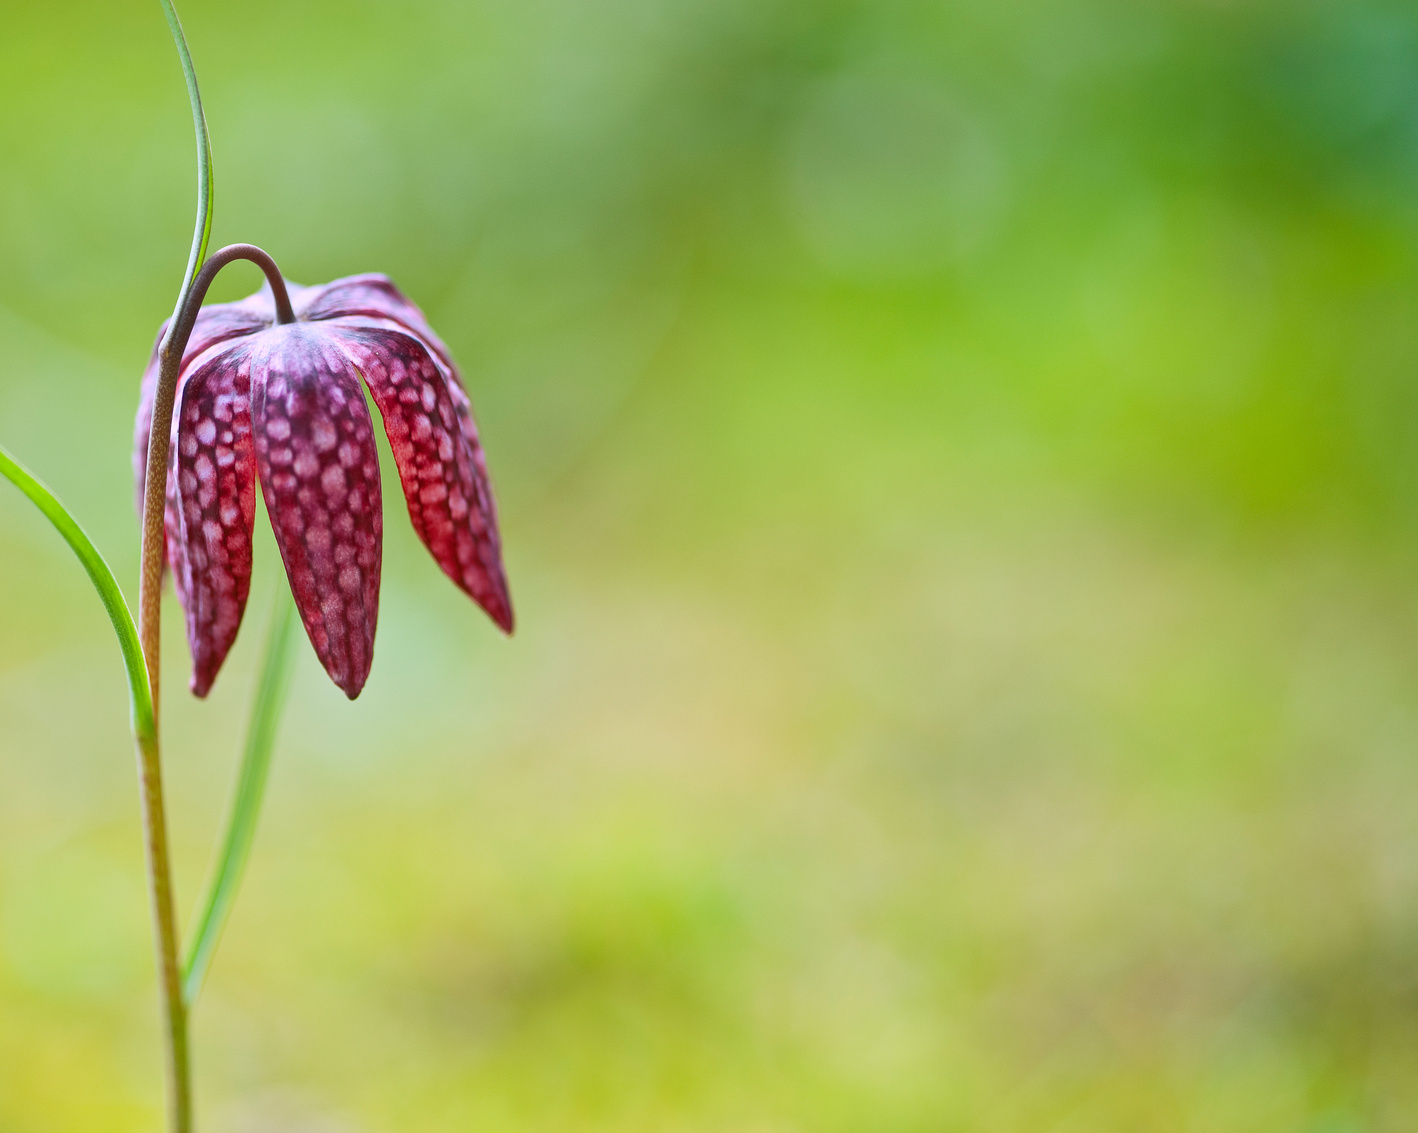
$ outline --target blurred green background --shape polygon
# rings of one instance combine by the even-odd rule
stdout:
[[[497,484],[520,630],[509,642],[445,580],[413,536],[386,470],[385,583],[374,671],[362,699],[348,705],[304,646],[251,869],[194,1025],[202,1127],[227,1133],[950,1133],[1353,1133],[1418,1127],[1418,7],[1375,0],[409,0],[400,4],[183,1],[217,156],[216,242],[259,242],[300,283],[385,270],[426,310],[465,368]],[[133,593],[138,543],[127,468],[137,379],[185,264],[193,204],[192,139],[177,63],[156,2],[0,3],[0,436],[78,512]],[[153,1130],[160,1121],[159,1049],[136,799],[120,664],[100,608],[54,532],[8,487],[0,501],[0,1133]],[[267,532],[243,634],[209,702],[189,698],[178,608],[166,617],[167,753],[180,893],[190,913],[224,804],[279,567]],[[255,289],[254,268],[227,271],[215,299]]]

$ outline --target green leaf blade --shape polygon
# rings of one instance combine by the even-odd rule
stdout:
[[[212,226],[214,195],[213,161],[209,135],[194,65],[180,21],[171,0],[159,0],[177,49],[192,111],[198,158],[198,206],[192,246],[171,325],[176,326],[179,315],[186,303],[198,271],[205,260]]]
[[[263,666],[251,714],[242,759],[222,841],[209,878],[183,966],[183,999],[189,1009],[195,1004],[233,904],[254,837],[276,733],[292,672],[295,608],[290,591],[283,585],[277,587],[277,596]]]
[[[69,545],[85,570],[110,619],[121,650],[130,692],[130,717],[134,735],[140,739],[155,735],[154,715],[143,652],[135,623],[113,572],[77,521],[47,487],[0,446],[0,472],[25,494],[50,521]]]

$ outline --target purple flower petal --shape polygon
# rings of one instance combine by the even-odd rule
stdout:
[[[235,638],[249,590],[255,478],[259,478],[295,599],[311,641],[331,678],[353,699],[369,674],[377,619],[382,533],[381,492],[373,429],[360,384],[361,370],[386,423],[414,527],[441,567],[509,633],[513,622],[492,492],[470,404],[451,357],[420,311],[383,275],[363,275],[318,287],[289,289],[298,323],[278,326],[268,288],[240,302],[202,308],[181,365],[168,478],[165,532],[193,655],[192,691],[205,696]],[[135,432],[134,467],[140,505],[157,377],[161,332],[143,381]]]
[[[200,310],[183,357],[182,371],[191,366],[205,351],[222,342],[263,330],[275,320],[274,302],[267,286],[260,291],[238,302],[204,307]],[[140,401],[135,421],[133,463],[136,507],[141,515],[153,408],[160,368],[159,350],[171,319],[163,321],[140,384]]]
[[[177,392],[167,486],[166,541],[177,593],[184,611],[193,667],[190,690],[200,698],[207,694],[237,634],[247,601],[251,579],[254,488],[248,372],[245,351],[228,349],[208,358],[183,379]]]
[[[444,572],[485,610],[506,633],[513,630],[513,613],[502,561],[495,507],[482,453],[466,398],[424,342],[400,328],[366,319],[344,318],[323,324],[362,373],[382,416],[414,528]]]
[[[392,320],[424,341],[448,370],[452,372],[455,383],[461,388],[461,380],[447,347],[433,331],[422,311],[402,294],[387,276],[375,272],[338,279],[328,284],[305,289],[295,301],[298,317],[312,321],[323,321],[353,316]]]
[[[376,625],[381,563],[382,517],[378,462],[372,424],[354,368],[324,333],[310,324],[271,327],[252,347],[252,422],[259,479],[298,609],[313,647],[332,680],[353,700],[363,686],[370,670]]]

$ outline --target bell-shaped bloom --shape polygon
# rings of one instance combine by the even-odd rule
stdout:
[[[193,666],[190,688],[205,697],[238,633],[250,587],[256,485],[260,486],[297,607],[310,640],[329,676],[351,699],[358,695],[371,669],[380,583],[382,532],[381,490],[374,430],[360,383],[367,387],[384,423],[414,528],[443,571],[510,634],[514,620],[502,563],[495,505],[470,404],[451,356],[420,313],[384,276],[371,273],[309,288],[289,287],[296,322],[279,325],[269,287],[241,301],[202,307],[182,360],[173,415],[165,516],[167,558],[183,610]],[[134,465],[140,502],[158,373],[157,345],[144,376],[135,433]]]

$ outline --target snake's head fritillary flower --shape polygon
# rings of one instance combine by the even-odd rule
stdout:
[[[242,301],[203,307],[183,356],[173,412],[166,509],[166,553],[184,614],[193,663],[191,691],[205,697],[237,634],[249,594],[256,485],[260,486],[295,600],[310,641],[331,679],[353,700],[370,674],[380,583],[382,532],[381,490],[374,431],[360,383],[367,387],[384,423],[414,528],[443,571],[510,634],[514,620],[502,562],[495,505],[468,397],[451,357],[422,314],[385,276],[369,274],[290,291],[296,322],[279,324],[269,286]],[[140,501],[159,365],[156,345],[144,378],[136,426],[134,461]]]

